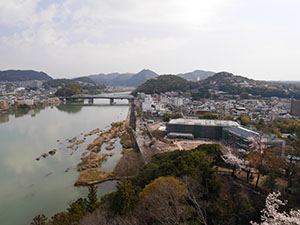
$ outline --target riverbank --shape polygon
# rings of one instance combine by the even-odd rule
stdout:
[[[139,153],[133,150],[131,141],[126,129],[126,121],[113,123],[112,122],[111,127],[108,131],[100,133],[98,137],[92,143],[88,145],[86,155],[81,158],[81,162],[77,165],[77,169],[80,173],[79,176],[74,185],[77,186],[85,186],[93,184],[101,183],[110,180],[119,180],[125,178],[129,176],[134,176],[140,168],[144,165],[140,156]],[[101,163],[113,155],[113,153],[107,154],[99,154],[106,143],[106,150],[114,150],[114,145],[118,138],[122,147],[122,152],[123,156],[112,171],[101,171]]]

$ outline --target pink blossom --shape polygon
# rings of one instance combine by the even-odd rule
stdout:
[[[282,213],[278,211],[280,206],[282,206],[286,205],[286,201],[284,202],[277,198],[282,194],[279,192],[276,193],[274,192],[268,195],[265,202],[265,208],[260,212],[262,212],[261,219],[262,223],[258,223],[250,221],[251,225],[299,225],[300,223],[300,210],[292,210],[288,213],[283,211]]]

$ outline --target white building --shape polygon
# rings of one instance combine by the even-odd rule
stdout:
[[[24,105],[25,104],[30,106],[34,104],[34,100],[32,99],[25,99],[24,101]]]
[[[183,105],[183,98],[177,97],[175,97],[174,100],[174,104],[177,108],[178,107],[182,105]]]

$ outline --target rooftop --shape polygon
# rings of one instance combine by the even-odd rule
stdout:
[[[227,128],[228,131],[242,137],[247,138],[255,135],[259,135],[259,133],[253,131],[242,127],[230,127],[232,128]]]
[[[173,119],[168,123],[171,124],[188,125],[192,125],[209,126],[214,126],[231,127],[239,127],[239,125],[237,122],[228,120],[214,120],[196,119],[186,119],[181,118],[177,119]]]

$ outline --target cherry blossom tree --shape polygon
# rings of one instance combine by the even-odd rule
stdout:
[[[246,168],[249,164],[249,162],[245,160],[240,158],[234,154],[232,149],[228,147],[227,148],[227,153],[222,156],[222,159],[227,163],[233,166],[233,168],[232,175],[235,176],[235,171],[236,169],[240,170]]]
[[[265,161],[267,154],[267,149],[269,148],[267,139],[261,136],[252,136],[247,140],[250,142],[249,149],[248,148],[249,152],[248,157],[247,157],[251,164],[253,166],[258,170],[258,174],[256,183],[255,187],[257,188],[259,181],[261,173],[264,171],[265,167]]]
[[[262,223],[258,223],[251,221],[250,220],[250,224],[255,225],[296,225],[300,224],[300,210],[292,210],[288,213],[283,211],[284,212],[279,212],[279,207],[282,206],[286,205],[286,201],[281,201],[279,198],[281,194],[280,192],[273,192],[268,195],[265,202],[265,208],[260,212],[262,212],[261,219]]]

